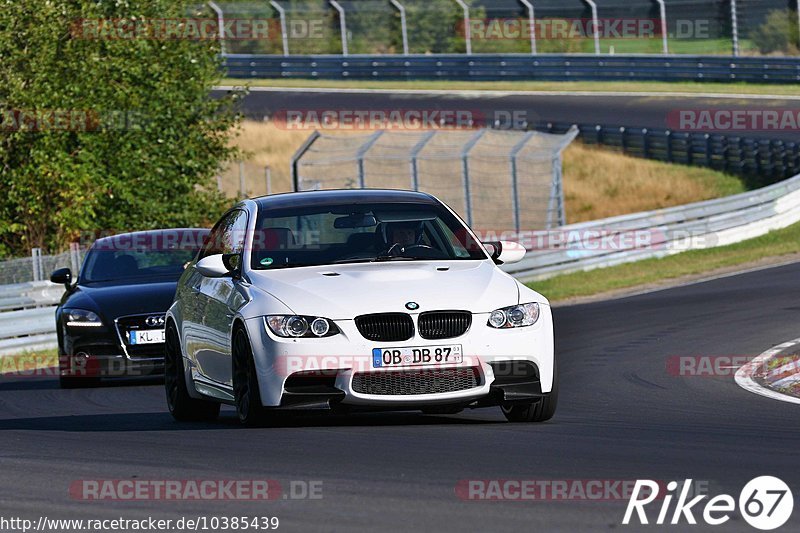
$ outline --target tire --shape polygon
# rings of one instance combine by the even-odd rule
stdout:
[[[544,395],[539,401],[525,405],[505,405],[501,406],[502,411],[506,418],[509,422],[518,423],[544,422],[551,419],[554,415],[556,410],[558,398],[558,385],[559,381],[556,363],[554,359],[553,378],[553,384],[552,391]]]
[[[232,375],[236,412],[241,423],[248,427],[257,427],[265,425],[269,421],[268,410],[263,407],[258,383],[256,370],[250,342],[246,332],[243,328],[237,327],[234,332],[232,346]]]
[[[169,410],[174,419],[178,421],[212,421],[218,417],[220,409],[220,403],[192,398],[188,392],[185,376],[185,369],[178,334],[174,324],[170,322],[167,328],[166,335],[165,362],[165,391]]]

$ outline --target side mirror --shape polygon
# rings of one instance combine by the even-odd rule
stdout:
[[[68,290],[71,286],[72,280],[72,274],[70,268],[61,268],[51,273],[50,280],[53,283],[65,285]]]
[[[522,260],[526,256],[527,250],[521,244],[509,241],[498,241],[494,242],[488,242],[484,244],[490,254],[493,261],[499,265],[516,263]]]
[[[200,274],[209,278],[221,278],[229,275],[231,271],[228,268],[225,263],[224,256],[221,254],[216,254],[205,257],[196,263],[195,267]]]

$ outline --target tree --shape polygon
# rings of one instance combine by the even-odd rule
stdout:
[[[170,39],[155,29],[188,17],[213,18],[213,13],[190,11],[187,2],[171,0],[55,0],[48,2],[0,1],[0,9],[0,151],[0,255],[20,254],[36,246],[55,253],[86,231],[120,231],[205,224],[219,216],[225,201],[212,186],[212,179],[222,165],[236,155],[228,139],[238,119],[234,109],[238,92],[219,99],[210,99],[210,90],[221,76],[218,41],[192,39],[188,32],[172,34]],[[132,20],[150,31],[137,35],[123,31]]]

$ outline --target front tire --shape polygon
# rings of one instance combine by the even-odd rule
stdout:
[[[505,405],[501,406],[502,411],[506,418],[509,422],[518,423],[544,422],[551,419],[554,415],[556,410],[558,398],[558,387],[559,381],[556,363],[554,359],[553,376],[553,386],[551,392],[543,395],[541,399],[533,403],[522,405]]]
[[[235,403],[237,414],[241,423],[248,427],[257,427],[266,424],[268,420],[268,411],[263,407],[251,345],[246,331],[239,326],[235,331],[232,344],[233,360],[233,384]]]
[[[167,328],[166,335],[165,362],[165,389],[169,410],[174,419],[178,421],[209,421],[214,420],[218,417],[220,409],[219,403],[196,399],[191,397],[188,392],[185,376],[185,369],[177,331],[174,325],[171,321]]]

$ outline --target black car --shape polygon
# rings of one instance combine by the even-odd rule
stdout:
[[[123,234],[97,239],[85,257],[77,282],[73,284],[72,274],[69,268],[58,269],[50,275],[52,282],[66,285],[67,289],[56,311],[56,320],[60,366],[60,384],[66,388],[95,384],[100,378],[157,376],[164,371],[164,315],[174,299],[177,282],[186,264],[192,261],[208,235],[208,229],[172,229]]]

